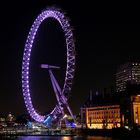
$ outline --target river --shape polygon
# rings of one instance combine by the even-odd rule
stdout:
[[[115,138],[117,139],[109,137],[94,136],[20,136],[18,137],[8,137],[4,138],[4,136],[2,139],[17,140],[125,140],[123,139],[119,139]],[[129,139],[132,140],[139,140],[137,139]]]

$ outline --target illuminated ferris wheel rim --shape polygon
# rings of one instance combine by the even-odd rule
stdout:
[[[30,94],[29,74],[29,69],[31,52],[35,38],[37,32],[41,24],[45,19],[49,18],[53,18],[57,20],[61,26],[63,30],[66,39],[67,55],[67,62],[65,78],[64,85],[62,91],[63,94],[66,95],[70,92],[72,85],[72,81],[74,77],[75,59],[75,47],[74,42],[73,35],[69,21],[65,16],[59,9],[55,8],[48,8],[45,10],[40,14],[37,17],[32,25],[32,26],[29,32],[25,45],[23,57],[22,66],[22,88],[25,104],[28,111],[31,117],[35,120],[39,122],[43,122],[45,117],[37,113],[33,106]]]

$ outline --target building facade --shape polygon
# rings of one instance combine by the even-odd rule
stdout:
[[[110,103],[108,105],[104,104],[100,105],[95,105],[87,107],[82,107],[81,110],[81,117],[82,127],[92,129],[109,129],[123,127],[131,129],[132,128],[136,126],[140,126],[140,95],[132,95],[132,96],[121,98],[118,104]]]
[[[94,129],[106,129],[104,128],[109,129],[119,127],[121,126],[120,111],[120,106],[118,105],[111,105],[107,106],[103,106],[91,107],[83,109],[82,107],[81,111],[82,117],[81,116],[83,123],[86,123],[86,125],[83,125],[87,127],[87,128]]]
[[[124,91],[126,89],[126,85],[127,83],[134,84],[140,84],[140,63],[127,63],[123,65],[122,65],[117,69],[116,76],[116,90],[117,92]]]

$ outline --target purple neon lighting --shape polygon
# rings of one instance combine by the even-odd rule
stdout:
[[[30,92],[29,75],[30,77],[29,73],[30,57],[33,45],[34,40],[39,27],[42,22],[46,19],[50,17],[51,17],[57,20],[60,24],[62,28],[65,35],[66,40],[67,54],[67,63],[65,79],[64,85],[62,91],[63,95],[67,95],[70,91],[72,86],[72,81],[74,77],[75,59],[75,46],[73,36],[72,29],[69,23],[69,21],[65,16],[59,9],[55,8],[49,8],[45,10],[40,14],[39,14],[32,25],[31,29],[30,30],[26,41],[23,55],[22,68],[22,88],[25,104],[28,111],[31,117],[35,120],[39,122],[43,122],[45,117],[37,113],[33,106],[30,94],[31,94]],[[52,112],[55,110],[58,110],[56,106]]]

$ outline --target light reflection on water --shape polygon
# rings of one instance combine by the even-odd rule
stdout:
[[[72,136],[74,137],[66,136],[26,136],[24,137],[19,137],[15,140],[114,140],[112,138],[108,137],[93,136],[85,136],[87,137],[81,136]]]
[[[27,136],[25,137],[20,137],[16,139],[19,140],[71,140],[71,137],[63,136],[64,137],[60,136]]]
[[[88,136],[86,140],[114,140],[110,137],[106,137],[94,136]]]
[[[2,139],[5,140],[124,140],[124,138],[113,138],[109,137],[93,136],[18,136],[20,137],[12,136],[3,136],[5,137],[0,137],[0,140]],[[132,138],[129,139],[130,140],[140,140],[138,137],[138,139]],[[127,139],[125,140],[128,140],[128,137]]]

